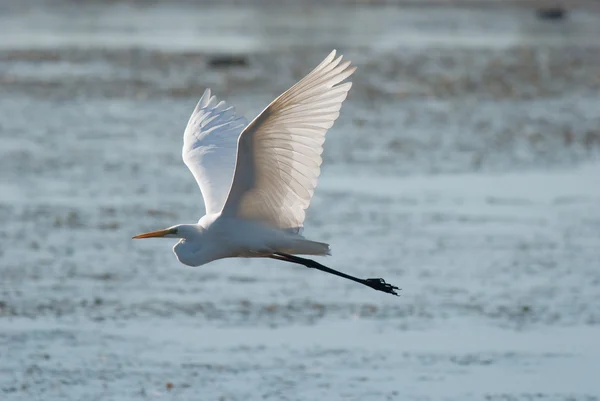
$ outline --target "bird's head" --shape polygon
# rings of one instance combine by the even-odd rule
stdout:
[[[157,238],[177,238],[190,239],[197,236],[201,234],[202,229],[199,225],[193,224],[181,224],[164,229],[160,230],[143,233],[132,237],[134,239]]]

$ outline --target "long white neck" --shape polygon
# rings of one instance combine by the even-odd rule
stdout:
[[[209,261],[204,261],[203,251],[205,250],[203,238],[203,228],[196,224],[186,224],[177,226],[177,235],[182,239],[173,247],[173,251],[180,262],[189,266],[199,266],[208,262]]]

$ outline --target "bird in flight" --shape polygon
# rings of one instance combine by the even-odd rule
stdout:
[[[357,69],[336,55],[335,49],[311,72],[277,98],[250,123],[243,117],[237,116],[233,107],[211,95],[210,89],[206,90],[192,113],[184,133],[183,160],[197,181],[204,199],[206,214],[195,224],[181,224],[164,229],[136,235],[134,239],[161,237],[181,239],[172,249],[178,259],[184,265],[199,266],[220,259],[234,257],[261,257],[299,264],[348,279],[380,291],[396,295],[398,288],[387,283],[381,278],[360,279],[322,265],[313,260],[302,258],[296,255],[330,255],[329,244],[309,240],[300,234],[305,218],[305,211],[309,206],[316,187],[322,161],[321,155],[326,132],[338,117],[341,106],[351,86],[351,82],[341,83]]]

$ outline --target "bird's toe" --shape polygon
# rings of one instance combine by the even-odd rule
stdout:
[[[372,288],[376,290],[377,290],[399,296],[399,294],[394,290],[400,290],[399,288],[390,284],[386,283],[384,279],[380,278],[371,278],[365,280],[366,284]]]

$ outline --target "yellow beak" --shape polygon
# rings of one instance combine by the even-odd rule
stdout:
[[[141,239],[157,237],[164,237],[165,235],[172,234],[174,230],[170,229],[162,229],[164,230],[159,230],[140,234],[133,237],[131,238],[134,239]]]

